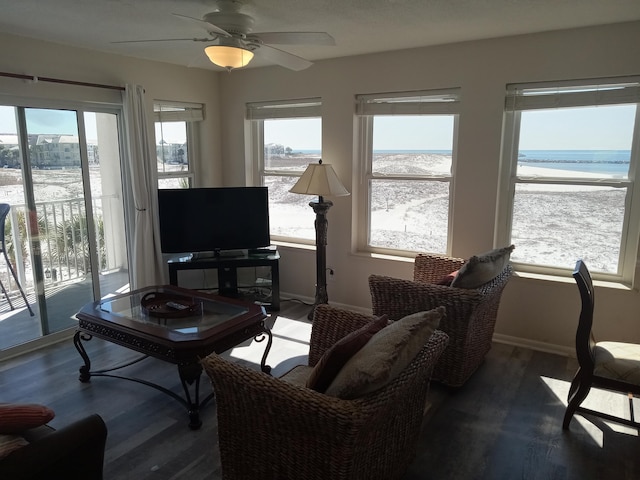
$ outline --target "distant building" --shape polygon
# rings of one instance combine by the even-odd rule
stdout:
[[[32,168],[41,169],[59,169],[73,167],[80,167],[81,161],[78,136],[53,134],[34,134],[28,136],[31,161]],[[20,153],[18,136],[14,134],[0,134],[0,167],[20,168]],[[99,164],[98,146],[94,144],[87,144],[89,164]]]
[[[187,157],[187,147],[186,143],[169,143],[163,140],[161,140],[159,144],[156,145],[156,153],[159,162],[165,164],[180,165],[185,164]]]
[[[41,135],[29,135],[29,142],[31,162],[32,168],[47,169],[53,169],[69,167],[80,167],[81,161],[78,136],[43,134]]]
[[[39,169],[58,169],[74,167],[80,167],[81,161],[78,136],[54,134],[33,134],[28,137],[32,168]],[[18,136],[14,134],[0,134],[0,167],[15,168],[20,168],[20,153]],[[159,163],[174,165],[184,165],[187,160],[187,145],[183,143],[174,143],[163,142],[156,146]],[[87,144],[88,164],[99,164],[99,152],[98,145],[93,141]]]

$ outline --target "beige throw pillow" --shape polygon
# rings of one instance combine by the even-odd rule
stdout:
[[[451,284],[452,287],[471,289],[476,288],[490,281],[501,273],[505,269],[509,262],[511,253],[515,247],[514,244],[506,247],[495,249],[480,255],[470,257],[468,261],[461,267]]]
[[[373,321],[354,331],[342,338],[324,353],[313,369],[307,381],[306,386],[323,394],[339,372],[353,355],[358,351],[378,332],[387,326],[388,320],[387,315],[383,315]]]
[[[353,399],[380,389],[396,378],[411,362],[427,342],[438,325],[445,312],[445,307],[441,307],[435,309],[412,314],[392,323],[378,332],[356,353],[349,359],[326,390],[325,394],[345,399]]]

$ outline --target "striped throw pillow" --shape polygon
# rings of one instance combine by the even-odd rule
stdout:
[[[0,434],[12,434],[19,433],[25,430],[43,425],[50,421],[54,418],[55,414],[51,409],[43,405],[31,404],[0,404]]]

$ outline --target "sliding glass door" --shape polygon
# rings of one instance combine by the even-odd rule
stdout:
[[[0,351],[47,335],[75,327],[75,313],[85,304],[110,293],[126,290],[129,283],[121,175],[118,113],[94,110],[0,106],[0,202],[11,206],[5,225],[5,243],[8,258],[16,277],[0,254],[0,280],[7,293],[0,292]],[[23,300],[21,290],[26,294],[27,302]]]

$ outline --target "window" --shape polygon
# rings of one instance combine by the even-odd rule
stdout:
[[[614,81],[598,81],[508,86],[505,109],[504,163],[500,218],[508,219],[498,231],[502,241],[516,244],[511,260],[532,266],[532,270],[573,269],[576,260],[582,258],[592,271],[631,282],[638,244],[639,194],[635,181],[638,158],[638,103],[640,99],[640,85],[636,79],[625,82],[619,79]]]
[[[362,146],[363,187],[358,194],[359,216],[359,248],[372,251],[398,251],[446,253],[449,245],[450,195],[455,159],[459,98],[458,89],[357,96],[357,114],[360,118]]]
[[[321,147],[322,127],[320,115],[321,103],[318,98],[285,102],[274,102],[252,103],[247,105],[247,118],[251,120],[254,151],[254,162],[260,184],[269,187],[269,210],[271,235],[273,239],[311,241],[315,239],[314,218],[309,202],[314,198],[289,192],[309,163],[316,163],[321,157]]]
[[[154,107],[154,112],[157,164],[158,168],[158,188],[190,188],[193,184],[193,164],[192,159],[196,157],[194,150],[197,144],[196,133],[193,123],[203,120],[203,106],[199,104],[191,104],[171,102],[155,102]]]

